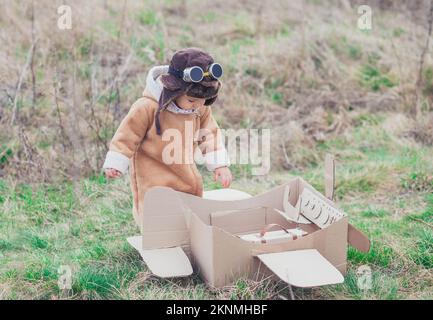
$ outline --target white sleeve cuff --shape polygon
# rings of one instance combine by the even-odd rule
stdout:
[[[124,155],[121,153],[114,151],[108,151],[105,161],[102,168],[106,169],[110,168],[115,169],[119,171],[123,174],[127,171],[129,164],[129,158]]]
[[[226,167],[230,166],[230,161],[228,155],[228,154],[225,148],[223,148],[216,151],[209,152],[204,155],[204,162],[206,166],[209,171],[213,171],[218,168],[228,166]]]

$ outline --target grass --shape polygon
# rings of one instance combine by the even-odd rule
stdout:
[[[31,186],[24,184],[15,184],[9,180],[0,180],[0,286],[3,299],[25,298],[40,299],[60,298],[79,299],[146,299],[150,298],[185,299],[271,299],[289,295],[286,286],[278,281],[268,280],[257,282],[241,278],[232,285],[218,290],[208,288],[197,275],[187,279],[163,280],[151,275],[137,253],[126,243],[125,237],[139,233],[132,220],[131,201],[127,178],[109,183],[103,176],[98,175],[73,183]],[[418,153],[416,144],[399,150],[382,130],[382,120],[363,120],[363,130],[355,127],[343,138],[330,139],[321,149],[339,155],[337,196],[343,209],[349,213],[351,222],[366,233],[372,241],[371,252],[363,253],[348,247],[349,268],[344,284],[314,289],[294,289],[294,295],[300,299],[379,299],[432,298],[433,236],[431,225],[433,218],[433,198],[429,184],[422,178],[419,183],[413,183],[431,171],[432,148],[425,148]],[[294,173],[276,172],[264,180],[251,177],[251,168],[233,166],[233,173],[236,177],[232,187],[257,194],[288,179]],[[365,291],[358,288],[357,281],[357,269],[365,264],[372,270],[372,289]],[[322,181],[322,165],[312,165],[300,173],[321,190]],[[69,266],[72,271],[72,290],[65,292],[58,288],[61,266]],[[203,171],[206,189],[219,188],[210,175]],[[362,139],[364,145],[350,143]],[[411,183],[399,183],[408,179]],[[382,134],[371,135],[371,131]]]
[[[383,4],[384,10],[374,7],[376,25],[370,33],[356,30],[352,9],[332,4],[332,11],[320,1],[306,1],[301,7],[296,2],[272,1],[261,7],[259,1],[246,5],[228,1],[147,1],[145,6],[139,2],[104,1],[104,6],[90,6],[84,1],[73,1],[73,30],[58,32],[51,22],[57,20],[55,3],[43,0],[35,3],[35,35],[38,40],[32,70],[28,70],[16,98],[18,123],[27,137],[30,149],[10,124],[16,87],[30,47],[31,22],[29,5],[11,3],[11,8],[0,12],[0,33],[5,47],[0,56],[6,63],[0,64],[1,102],[0,170],[0,299],[272,299],[290,296],[287,285],[271,280],[259,282],[242,279],[218,291],[207,287],[197,275],[184,279],[158,279],[149,272],[138,254],[126,243],[125,237],[139,233],[131,215],[132,199],[127,178],[109,182],[99,173],[108,143],[129,107],[142,92],[147,71],[154,65],[166,64],[175,50],[188,46],[201,47],[210,52],[225,69],[221,96],[216,102],[214,115],[221,127],[228,129],[251,128],[272,128],[271,174],[263,177],[252,176],[252,165],[233,165],[234,188],[257,194],[282,183],[299,174],[323,193],[323,159],[327,152],[338,157],[336,201],[349,215],[350,221],[372,239],[372,250],[367,254],[348,248],[348,272],[344,284],[312,289],[295,289],[296,299],[432,299],[433,152],[429,122],[433,92],[433,66],[426,59],[423,73],[421,122],[412,121],[408,110],[413,101],[419,68],[418,62],[426,31],[410,16],[413,12],[403,5]],[[372,270],[371,290],[361,290],[358,285],[359,274],[366,265]],[[61,291],[58,284],[67,269],[72,272],[72,290]],[[207,191],[221,187],[205,169],[200,168]],[[58,108],[54,105],[53,84],[58,88]],[[43,169],[28,165],[41,158]],[[42,173],[49,175],[50,183],[41,183]],[[33,93],[32,72],[36,80]]]
[[[365,86],[370,87],[372,91],[379,91],[380,89],[385,87],[390,88],[396,86],[389,76],[382,74],[380,70],[375,66],[369,65],[365,65],[361,67],[360,74],[360,82]]]

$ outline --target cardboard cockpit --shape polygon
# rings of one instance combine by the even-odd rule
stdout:
[[[138,250],[151,272],[160,277],[183,277],[193,274],[193,264],[196,270],[209,285],[219,287],[230,284],[239,277],[248,277],[256,280],[274,274],[287,283],[299,287],[311,287],[339,283],[343,282],[347,263],[347,243],[360,250],[368,253],[370,241],[359,231],[348,223],[348,218],[333,202],[335,164],[332,157],[327,157],[325,164],[325,197],[300,177],[295,178],[280,186],[254,197],[241,191],[230,189],[217,190],[205,192],[204,198],[176,191],[167,187],[155,187],[146,192],[145,197],[141,236],[128,238],[128,242]]]

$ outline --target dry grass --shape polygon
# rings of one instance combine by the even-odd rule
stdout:
[[[0,220],[0,299],[94,299],[105,298],[139,299],[160,298],[185,299],[277,299],[291,296],[284,285],[271,280],[257,282],[242,280],[220,291],[206,287],[198,277],[173,281],[156,279],[147,271],[136,253],[125,243],[124,238],[137,232],[130,217],[131,197],[126,179],[108,185],[99,173],[108,143],[122,118],[143,90],[146,73],[152,65],[166,64],[176,49],[192,46],[205,47],[225,68],[222,92],[212,111],[223,128],[271,128],[272,170],[268,176],[251,177],[251,166],[234,166],[234,187],[256,194],[282,183],[295,174],[300,174],[322,191],[322,163],[325,152],[335,153],[339,162],[337,198],[355,225],[364,230],[374,242],[372,251],[365,255],[349,250],[350,271],[343,285],[309,290],[294,290],[295,297],[301,299],[432,299],[432,211],[433,67],[432,54],[427,54],[423,62],[422,81],[417,78],[421,54],[426,44],[428,1],[365,1],[373,7],[373,30],[364,33],[356,28],[356,3],[352,1],[201,1],[193,0],[171,1],[72,1],[73,30],[58,30],[57,25],[57,8],[63,1],[6,1],[0,12]],[[356,268],[366,263],[373,267],[374,289],[361,293],[356,285]],[[57,268],[65,264],[73,266],[74,282],[72,292],[59,292]],[[216,188],[209,175],[204,174],[206,189]],[[421,115],[417,118],[410,112],[420,101]]]
[[[0,54],[0,69],[2,112],[1,123],[6,129],[0,139],[2,156],[8,151],[9,166],[3,166],[3,170],[20,178],[34,181],[78,178],[99,169],[107,148],[107,144],[129,106],[141,95],[146,73],[152,65],[166,63],[176,49],[193,45],[205,48],[227,67],[224,88],[214,110],[223,127],[237,128],[242,127],[260,128],[272,126],[273,166],[283,168],[301,168],[318,162],[321,156],[311,152],[293,154],[291,150],[301,143],[313,147],[319,142],[342,134],[353,122],[347,111],[356,110],[403,112],[409,110],[414,97],[418,56],[425,38],[425,27],[420,14],[427,3],[407,4],[412,11],[379,11],[379,7],[391,6],[373,2],[375,24],[372,32],[362,32],[355,27],[356,7],[346,2],[336,10],[338,1],[325,1],[321,4],[299,1],[274,1],[264,4],[254,2],[150,1],[144,6],[136,2],[112,1],[89,2],[75,1],[72,5],[73,30],[60,30],[56,26],[58,16],[56,10],[60,2],[44,1],[34,2],[34,20],[32,25],[32,1],[8,1],[0,15],[2,50]],[[408,129],[417,139],[428,144],[431,138],[431,119]],[[425,63],[426,73],[425,92],[429,93],[431,82],[428,71],[432,66],[431,56],[427,55]],[[424,108],[430,112],[431,96],[426,94]],[[16,114],[15,127],[9,127],[15,108]],[[30,67],[28,55],[34,51]],[[16,127],[21,128],[22,134],[18,136]],[[27,149],[26,140],[33,148]],[[28,167],[39,168],[29,172]]]

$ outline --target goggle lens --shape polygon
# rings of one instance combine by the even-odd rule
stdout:
[[[189,76],[191,80],[191,81],[196,82],[200,82],[203,78],[203,70],[199,67],[194,67],[190,69]]]
[[[223,73],[223,70],[221,65],[217,63],[215,63],[210,66],[210,70],[209,70],[212,76],[217,79],[221,77]]]
[[[212,63],[207,72],[204,72],[202,68],[198,66],[188,68],[183,71],[176,70],[176,69],[170,66],[168,73],[182,79],[187,82],[199,82],[203,80],[204,76],[211,76],[215,79],[219,79],[223,74],[223,70],[221,65],[217,63]]]

